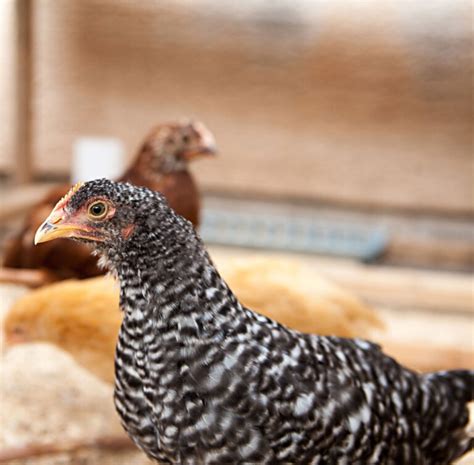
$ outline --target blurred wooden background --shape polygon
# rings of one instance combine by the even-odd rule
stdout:
[[[31,73],[26,88],[32,90],[27,131],[35,175],[66,175],[73,141],[81,135],[110,135],[122,138],[131,156],[150,125],[158,121],[186,116],[202,119],[215,132],[222,153],[218,160],[201,164],[195,173],[206,190],[235,193],[252,193],[300,198],[365,207],[370,206],[461,215],[472,213],[472,44],[471,3],[467,0],[450,0],[431,2],[357,0],[277,2],[249,1],[240,5],[209,0],[186,1],[118,0],[20,0],[31,6]],[[21,151],[13,119],[19,103],[14,93],[16,64],[13,47],[0,47],[0,118],[0,171],[11,173]],[[14,0],[1,2],[0,37],[3,44],[15,43]]]

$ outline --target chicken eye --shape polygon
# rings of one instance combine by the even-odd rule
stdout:
[[[182,139],[185,144],[188,144],[191,140],[190,136],[188,135],[183,135]]]
[[[98,201],[91,204],[88,209],[88,213],[91,218],[98,220],[103,219],[106,215],[108,211],[108,209],[107,204],[101,201]]]

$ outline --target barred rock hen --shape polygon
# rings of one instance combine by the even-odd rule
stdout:
[[[152,189],[163,193],[172,207],[197,227],[199,223],[200,201],[198,189],[191,174],[187,168],[189,162],[200,157],[215,153],[215,141],[210,131],[198,122],[190,123],[164,123],[155,127],[146,138],[131,166],[119,180]],[[33,245],[33,235],[44,218],[59,200],[69,189],[69,185],[55,187],[32,210],[18,234],[6,246],[3,262],[5,268],[35,269],[48,270],[45,281],[75,277],[82,278],[96,276],[105,272],[97,266],[97,259],[90,254],[90,250],[82,244],[64,240],[49,244],[43,244],[35,249]],[[21,279],[19,274],[2,272],[0,279],[9,281]],[[39,282],[43,281],[43,274],[39,274]]]
[[[150,190],[104,180],[98,180],[75,186],[53,210],[34,237],[37,243],[66,236],[90,243],[120,280],[120,304],[124,314],[116,351],[115,405],[130,436],[147,455],[165,464],[281,463],[306,464],[447,464],[467,451],[473,442],[464,430],[468,421],[467,401],[472,400],[474,372],[464,370],[420,375],[404,368],[382,353],[378,346],[362,340],[308,335],[291,330],[242,306],[219,275],[191,224],[170,209],[163,196]]]

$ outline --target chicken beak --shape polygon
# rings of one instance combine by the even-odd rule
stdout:
[[[217,155],[217,150],[215,145],[204,145],[195,149],[184,152],[181,156],[187,161],[193,161],[200,158],[211,157]]]
[[[87,239],[97,241],[104,240],[95,234],[93,230],[85,225],[83,225],[65,221],[65,212],[61,209],[57,209],[55,208],[48,217],[41,225],[35,233],[34,242],[35,245],[53,240],[59,238],[76,238]]]
[[[213,156],[217,154],[217,148],[214,136],[204,125],[198,122],[194,122],[192,125],[195,131],[199,134],[200,140],[198,146],[194,147],[188,151],[183,153],[183,158],[188,161],[194,160],[200,158],[206,157]]]

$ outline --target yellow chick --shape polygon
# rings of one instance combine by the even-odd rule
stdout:
[[[4,331],[6,346],[30,342],[45,342],[53,344],[72,355],[76,362],[107,383],[114,383],[114,357],[116,341],[122,319],[119,307],[118,287],[112,277],[101,277],[84,280],[68,280],[45,286],[27,294],[15,302],[6,315],[4,323]]]
[[[122,318],[119,308],[118,287],[111,277],[98,277],[85,280],[69,280],[45,286],[22,297],[13,305],[6,317],[4,328],[7,345],[25,342],[41,341],[53,344],[70,353],[78,363],[104,381],[113,383],[114,355],[117,336]],[[372,330],[380,328],[382,323],[373,310],[361,302],[358,298],[319,276],[311,269],[291,260],[258,257],[232,260],[221,260],[219,264],[222,274],[241,302],[251,308],[292,328],[309,333],[328,334],[351,337],[356,336],[367,337]]]
[[[383,324],[374,309],[370,307],[353,294],[319,275],[312,268],[293,259],[285,259],[278,257],[255,256],[249,257],[216,260],[216,264],[221,274],[242,303],[254,310],[289,327],[302,332],[326,335],[334,335],[346,337],[368,337],[374,330],[383,328]]]

